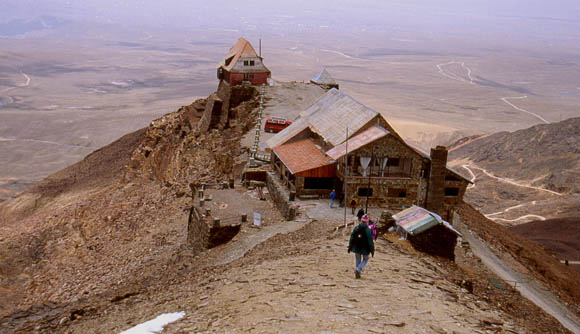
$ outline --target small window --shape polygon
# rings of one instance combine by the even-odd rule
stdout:
[[[255,61],[254,60],[250,60],[249,62],[249,66],[254,66],[255,65]]]
[[[393,188],[389,188],[387,194],[388,197],[397,198],[406,198],[406,189]]]
[[[399,166],[400,160],[400,158],[388,158],[387,162],[387,166],[395,167]]]
[[[445,196],[451,196],[455,197],[459,195],[459,188],[445,188]]]
[[[243,62],[244,66],[248,66],[249,65],[249,61],[248,60],[244,60]]]
[[[371,188],[359,188],[357,194],[360,197],[372,197],[373,193],[373,189]]]

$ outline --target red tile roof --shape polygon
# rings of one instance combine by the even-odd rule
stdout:
[[[284,164],[292,174],[294,174],[332,164],[334,161],[324,154],[319,146],[318,146],[310,139],[304,139],[295,142],[275,147],[273,150],[275,154]]]

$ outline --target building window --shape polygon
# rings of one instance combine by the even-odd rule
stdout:
[[[400,158],[391,158],[389,157],[387,161],[387,166],[394,167],[399,166],[400,162]]]
[[[243,79],[246,80],[250,79],[254,79],[254,74],[248,73],[244,73],[243,75]]]
[[[371,188],[358,188],[358,190],[357,195],[360,197],[372,197],[373,193],[373,189]]]
[[[445,196],[455,197],[459,195],[459,188],[452,187],[454,188],[445,188]]]
[[[244,66],[248,66],[249,65],[249,61],[248,60],[244,60],[243,63]]]
[[[332,189],[334,186],[334,178],[321,178],[309,177],[305,177],[304,180],[304,189],[313,189],[311,190],[323,189],[327,190],[328,189]]]
[[[250,60],[249,62],[249,66],[254,66],[255,65],[255,61],[254,60]]]
[[[406,189],[393,188],[389,188],[388,191],[387,195],[388,197],[401,198],[406,198]]]

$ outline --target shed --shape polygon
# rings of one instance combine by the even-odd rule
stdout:
[[[326,69],[322,69],[317,75],[309,81],[324,88],[330,89],[333,88],[339,89],[339,85],[335,80],[328,72]]]
[[[457,237],[463,235],[435,213],[414,205],[393,215],[398,229],[404,231],[408,239],[415,249],[430,254],[444,257],[453,260],[455,257],[454,253]]]

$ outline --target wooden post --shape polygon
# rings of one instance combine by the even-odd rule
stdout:
[[[241,222],[247,222],[247,215],[246,213],[242,213],[241,218]]]

